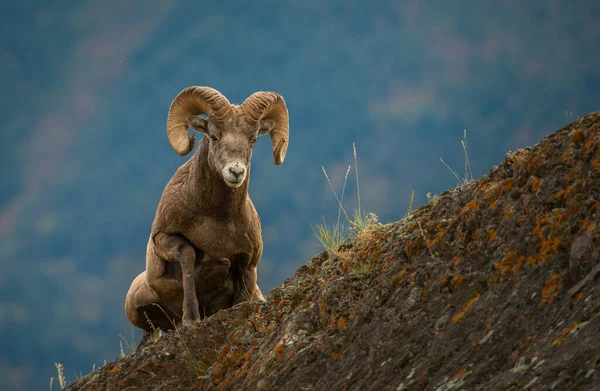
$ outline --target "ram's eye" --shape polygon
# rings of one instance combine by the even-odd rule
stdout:
[[[209,136],[212,141],[218,141],[218,137],[213,134],[210,134]]]
[[[254,137],[250,139],[251,146],[252,144],[253,146],[256,142],[257,140],[257,137]]]

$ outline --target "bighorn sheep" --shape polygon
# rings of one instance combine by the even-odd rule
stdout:
[[[186,88],[178,94],[171,105],[167,121],[167,135],[172,148],[181,156],[188,154],[194,147],[194,134],[188,136],[188,127],[204,134],[194,155],[177,170],[164,189],[152,226],[146,254],[146,269],[134,279],[126,297],[125,310],[128,318],[132,324],[144,330],[144,341],[153,327],[168,330],[181,322],[188,324],[245,300],[265,300],[257,284],[257,267],[263,251],[260,219],[248,194],[252,148],[258,137],[269,132],[276,166],[284,161],[289,139],[288,111],[284,100],[278,93],[261,91],[253,94],[240,105],[233,105],[221,94],[213,88],[193,86]]]

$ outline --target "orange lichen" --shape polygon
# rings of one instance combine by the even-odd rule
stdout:
[[[488,209],[492,210],[496,209],[496,208],[501,201],[501,200],[502,199],[498,198],[492,202],[489,206]]]
[[[455,259],[454,264],[455,267],[459,265],[462,261],[463,260],[459,257]]]
[[[527,165],[527,172],[530,173],[537,168],[538,165],[541,158],[539,155],[533,155],[529,160],[528,164]]]
[[[464,375],[467,371],[467,369],[465,368],[463,368],[460,370],[454,375],[453,380],[457,380]]]
[[[512,208],[506,207],[504,210],[503,217],[503,221],[506,222],[510,219],[510,218],[515,212]],[[510,204],[511,207],[514,204]]]
[[[333,352],[332,354],[332,358],[335,360],[343,360],[344,358],[345,353],[344,352],[340,353]]]
[[[557,237],[550,237],[547,239],[542,239],[541,247],[539,251],[541,260],[546,260],[551,254],[555,254],[559,247],[562,242],[562,239]]]
[[[508,178],[499,183],[494,183],[489,186],[487,185],[482,186],[478,191],[484,200],[495,199],[493,200],[498,201],[500,194],[505,193],[511,190],[513,186],[512,182],[512,178]],[[494,202],[493,204],[489,206],[490,209],[494,209],[498,202]]]
[[[530,184],[531,192],[537,192],[541,187],[542,182],[541,180],[536,178],[532,178],[530,181]]]
[[[502,261],[499,263],[493,264],[496,270],[500,271],[500,281],[501,281],[513,275],[515,275],[521,270],[524,256],[519,256],[516,251],[510,250],[506,254]]]
[[[464,213],[472,213],[478,210],[480,205],[480,202],[476,199],[473,200],[465,206],[461,212],[461,214]]]
[[[496,239],[497,233],[495,229],[491,229],[489,232],[488,244],[489,243]]]
[[[341,330],[345,329],[347,326],[347,324],[344,318],[345,317],[340,317],[337,322],[337,328]]]
[[[285,356],[285,345],[283,344],[279,344],[275,347],[274,352],[274,358],[277,360],[282,360]]]
[[[556,346],[563,342],[563,341],[576,326],[577,326],[578,322],[574,321],[572,325],[562,330],[560,336],[556,339],[553,342],[553,346]]]
[[[430,247],[433,246],[439,242],[444,236],[445,232],[445,228],[440,224],[439,223],[436,227],[436,231],[437,231],[433,239],[432,240],[428,240],[428,244]]]
[[[461,320],[463,316],[464,317],[465,313],[469,311],[476,301],[480,298],[481,294],[477,291],[475,291],[475,297],[469,300],[469,302],[463,307],[462,311],[455,315],[452,319],[452,323],[456,323]]]
[[[115,376],[120,370],[120,366],[115,366],[113,369],[109,370],[108,371],[109,374],[113,376]]]
[[[583,295],[581,292],[579,292],[572,301],[573,306],[574,305],[578,304],[581,299],[582,299]]]
[[[417,381],[417,385],[419,389],[424,389],[427,387],[428,381],[429,372],[428,371],[424,371],[422,375],[418,375],[416,379]]]
[[[593,232],[594,232],[596,227],[596,223],[590,223],[589,218],[590,217],[585,217],[581,225],[584,229],[584,233],[589,236],[591,236]]]
[[[463,276],[459,275],[453,277],[453,285],[456,290],[460,289],[461,286],[463,282]]]
[[[564,214],[560,210],[556,209],[550,213],[546,213],[542,218],[538,215],[535,216],[536,223],[533,232],[533,234],[537,236],[540,242],[540,247],[537,259],[542,263],[551,255],[556,253],[559,247],[563,243],[563,238],[559,235],[558,230],[564,216]]]
[[[598,145],[596,137],[590,137],[585,143],[583,149],[583,154],[584,156],[588,156],[592,154],[592,152],[596,149]]]
[[[234,374],[233,379],[240,379],[243,377],[247,376],[247,368],[250,361],[251,356],[252,357],[250,353],[247,353],[240,357],[240,359],[235,362],[235,366],[240,368],[236,370]],[[232,380],[231,377],[227,377],[225,381],[230,380]],[[278,360],[277,356],[277,352],[275,356]]]
[[[538,303],[538,307],[542,307],[545,303],[550,303],[557,297],[560,290],[560,286],[561,280],[560,275],[554,274],[550,279],[546,281],[545,285],[542,290],[542,294],[543,300]]]
[[[407,269],[405,268],[400,272],[391,277],[391,282],[394,284],[400,284],[404,282],[404,278],[408,273]]]
[[[531,256],[528,256],[527,258],[527,262],[530,266],[535,267],[539,264],[538,263],[537,259]]]
[[[582,143],[584,137],[583,132],[584,131],[580,128],[578,128],[572,132],[571,135],[571,140],[578,145]]]

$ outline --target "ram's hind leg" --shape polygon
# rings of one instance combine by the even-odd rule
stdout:
[[[156,332],[158,329],[165,330],[173,329],[174,326],[181,318],[167,309],[163,309],[160,298],[154,289],[151,288],[148,284],[146,272],[142,272],[133,281],[126,297],[125,306],[125,311],[128,318],[133,325],[143,330],[143,334],[140,346],[147,342],[151,333]]]
[[[156,255],[170,262],[180,262],[182,273],[183,295],[183,321],[185,325],[200,320],[200,316],[196,294],[194,275],[194,270],[196,258],[195,248],[182,236],[163,233],[158,233],[154,238],[154,248]]]

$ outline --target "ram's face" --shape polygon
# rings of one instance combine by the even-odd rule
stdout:
[[[226,185],[233,188],[241,186],[247,178],[253,147],[260,135],[267,134],[274,126],[274,122],[269,120],[260,121],[253,124],[244,116],[235,112],[220,122],[209,119],[204,119],[200,117],[194,117],[188,120],[189,125],[196,130],[201,129],[208,140],[208,159],[210,168],[214,172],[219,173]],[[193,123],[199,121],[198,125]]]

